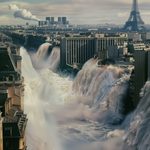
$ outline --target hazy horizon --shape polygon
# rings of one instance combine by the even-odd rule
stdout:
[[[106,1],[100,0],[92,0],[94,1],[88,0],[39,0],[15,0],[17,1],[11,0],[0,0],[0,21],[1,19],[0,25],[10,25],[25,24],[26,22],[33,23],[37,23],[34,21],[29,21],[18,18],[15,18],[13,14],[13,10],[10,10],[9,7],[11,5],[15,5],[20,9],[24,9],[28,11],[27,13],[29,13],[33,14],[33,18],[35,17],[39,19],[43,19],[47,16],[52,16],[56,17],[61,16],[67,16],[71,24],[106,24],[104,23],[120,25],[124,24],[127,20],[129,16],[132,4],[132,0],[104,0]],[[150,4],[147,0],[139,0],[139,7],[142,18],[144,20],[145,24],[150,24],[150,20],[146,19],[150,16],[150,14],[149,10]]]

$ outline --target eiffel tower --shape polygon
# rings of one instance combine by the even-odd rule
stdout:
[[[125,24],[123,30],[128,31],[140,31],[145,29],[143,20],[141,18],[140,13],[138,8],[138,4],[137,0],[133,0],[132,10],[130,14],[130,16],[128,20]]]

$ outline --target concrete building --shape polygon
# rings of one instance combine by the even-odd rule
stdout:
[[[58,23],[61,24],[62,22],[62,17],[58,17]]]
[[[102,59],[110,58],[111,59],[117,59],[115,58],[119,57],[120,52],[118,51],[122,49],[120,48],[124,48],[124,45],[127,40],[126,38],[122,37],[99,37],[101,38],[96,38],[95,43],[96,41],[96,51],[97,53],[99,58]]]
[[[149,42],[150,40],[150,32],[143,32],[142,34],[141,32],[142,38],[142,39],[144,42],[147,41]]]
[[[67,17],[58,17],[58,24],[63,25],[68,25],[69,24],[69,20],[68,22]]]
[[[144,50],[136,50],[134,53],[135,64],[134,79],[134,95],[133,100],[134,98],[134,105],[136,106],[138,103],[140,98],[139,95],[141,89],[144,85],[146,81],[146,55]]]
[[[79,37],[70,37],[66,38],[63,38],[61,42],[61,68],[65,68],[67,66],[75,68],[81,68],[82,65],[89,59],[93,57],[94,57],[95,53],[95,42],[94,38],[83,37],[77,38]]]
[[[46,21],[50,22],[51,20],[51,18],[50,17],[46,17]]]
[[[39,28],[40,27],[42,27],[47,25],[47,21],[38,21]]]
[[[103,37],[97,38],[93,37],[89,37],[83,36],[85,37],[78,36],[80,37],[66,37],[62,39],[61,44],[61,68],[66,68],[67,66],[75,68],[80,68],[86,61],[95,56],[99,57],[99,59],[105,59],[109,58],[116,59],[120,54],[119,50],[124,47],[124,43],[126,40],[126,38],[122,37]]]
[[[10,37],[12,38],[12,42],[7,42],[9,46],[11,44],[12,46],[12,43],[16,44],[15,46],[16,48],[16,45],[20,45],[26,47],[28,49],[33,48],[37,48],[35,49],[39,48],[39,46],[45,42],[47,38],[48,37],[42,34],[33,33],[35,32],[31,30],[32,31],[28,32],[26,30],[26,33],[22,31],[18,31],[18,30],[16,31],[11,31],[13,32],[8,31],[8,33],[6,30],[5,34],[6,34]]]
[[[8,116],[4,118],[3,127],[3,144],[4,142],[3,146],[4,150],[26,150],[25,132],[25,129],[26,115],[22,114],[24,113],[20,111],[11,110],[12,112],[11,116],[9,111],[9,116]]]
[[[51,17],[51,24],[54,24],[55,22],[55,18],[53,17]]]
[[[135,65],[134,80],[134,100],[135,106],[137,105],[140,99],[139,94],[146,81],[150,79],[150,51],[140,50],[136,50],[134,53]]]
[[[146,40],[150,40],[150,32],[146,32]]]
[[[58,19],[56,22],[54,17],[47,17],[45,18],[47,19],[38,21],[38,26],[41,28],[45,28],[43,27],[48,28],[49,28],[53,29],[57,27],[58,28],[64,28],[68,27],[69,23],[69,20],[68,22],[67,17],[58,17]]]
[[[62,24],[66,25],[67,23],[67,17],[62,17]]]
[[[24,113],[23,109],[23,79],[21,75],[21,58],[19,49],[18,48],[11,45],[8,45],[0,44],[0,110],[2,114],[2,125],[0,123],[0,130],[2,126],[2,132],[1,130],[0,133],[0,140],[3,141],[0,145],[3,149],[4,150],[26,150],[25,134],[25,130],[27,121],[26,116]],[[2,139],[1,137],[2,134]]]
[[[128,40],[130,41],[137,42],[142,41],[142,35],[140,33],[136,32],[129,32],[128,35]]]
[[[137,50],[145,50],[146,49],[146,45],[144,43],[140,42],[137,42],[133,43],[129,43],[128,45],[128,49],[130,53],[133,53]]]
[[[145,44],[140,42],[141,43],[133,43],[133,45],[134,51],[139,50],[145,50],[146,46]]]
[[[54,24],[55,20],[55,18],[53,17],[46,17],[46,24],[49,26]]]

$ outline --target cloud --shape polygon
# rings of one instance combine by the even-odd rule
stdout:
[[[36,16],[42,20],[47,16],[52,16],[56,17],[61,16],[67,16],[72,24],[102,24],[107,23],[124,24],[128,18],[130,13],[132,1],[130,0],[91,0],[41,0],[11,0],[7,2],[0,5],[0,15],[5,15],[9,14],[11,17],[10,13],[11,13],[7,8],[9,4],[10,6],[10,1],[12,1],[11,3],[16,5],[20,8],[24,8],[26,10],[32,10],[32,14],[36,14]],[[150,23],[150,21],[146,18],[149,17],[149,9],[150,5],[149,0],[139,0],[139,7],[143,20],[145,20],[145,23]],[[11,24],[15,24],[15,22],[10,22]],[[23,19],[22,22],[20,19],[20,23],[23,23]],[[5,9],[4,5],[6,5]]]
[[[8,0],[0,0],[0,2],[6,2],[10,0]]]
[[[4,3],[11,2],[14,0],[0,0],[0,3]]]
[[[14,13],[14,17],[17,18],[23,18],[21,19],[28,20],[39,21],[39,19],[29,11],[25,9],[20,8],[16,5],[15,4],[11,4],[10,6],[9,4],[9,9],[13,11]]]
[[[121,12],[123,13],[118,13],[118,17],[122,18],[127,17],[128,17],[128,13],[126,12]]]

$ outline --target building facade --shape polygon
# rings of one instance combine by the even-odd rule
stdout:
[[[133,42],[137,42],[142,41],[142,35],[140,33],[136,32],[128,32],[128,40]]]
[[[0,150],[3,150],[3,119],[1,115],[0,118]]]
[[[55,21],[55,18],[53,17],[46,17],[46,24],[49,25],[53,25]]]
[[[75,68],[80,68],[86,61],[94,56],[96,52],[95,46],[95,42],[94,38],[82,37],[79,38],[75,37],[71,37],[67,38],[63,38],[61,42],[61,66],[63,69],[66,65],[67,66]]]
[[[120,48],[124,48],[124,45],[127,39],[123,37],[102,37],[100,38],[96,38],[95,40],[96,44],[95,42],[96,46],[96,51],[98,55],[98,56],[100,59],[104,59],[108,58],[115,59],[118,57],[119,57],[119,50]]]
[[[118,56],[119,58],[119,49],[123,47],[126,40],[126,38],[122,37],[101,37],[97,38],[93,37],[66,37],[61,39],[61,68],[64,68],[68,66],[73,68],[77,68],[80,69],[81,67],[86,61],[95,56],[102,60],[105,59],[109,58],[116,59]]]
[[[38,21],[38,26],[41,27],[48,27],[52,28],[59,27],[59,28],[66,27],[69,25],[69,21],[68,21],[67,17],[58,17],[55,21],[55,17],[46,17],[45,20],[42,20]]]
[[[2,150],[26,150],[25,133],[26,126],[27,122],[27,117],[24,113],[23,102],[23,89],[24,91],[23,82],[23,78],[21,74],[21,58],[19,49],[13,45],[7,45],[1,44],[0,47],[0,109],[2,116],[1,120],[2,124],[0,124],[0,130],[1,128],[0,135],[0,145],[2,148]]]
[[[67,24],[67,17],[62,17],[62,24],[65,24],[63,25]]]
[[[148,79],[150,82],[150,51],[146,52],[148,53],[148,64],[147,62],[148,68]]]
[[[137,105],[140,99],[140,95],[139,94],[142,88],[145,84],[146,81],[149,80],[150,80],[150,51],[140,50],[135,50],[134,55],[135,62],[134,66],[135,64],[134,80],[134,98],[133,96],[134,100],[135,106]]]

